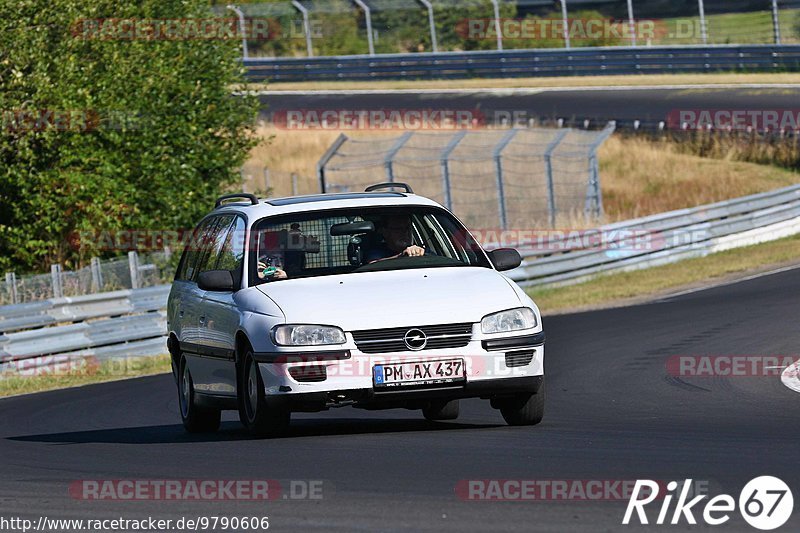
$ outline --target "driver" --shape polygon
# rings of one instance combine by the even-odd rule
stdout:
[[[425,248],[413,244],[412,227],[411,218],[407,215],[390,215],[383,218],[379,227],[379,232],[385,242],[370,248],[365,255],[365,263],[372,263],[385,260],[394,259],[405,256],[412,257],[424,256],[426,252]]]

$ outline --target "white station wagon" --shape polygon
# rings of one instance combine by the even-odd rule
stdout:
[[[216,431],[220,424],[220,410],[238,410],[241,422],[256,435],[277,435],[288,427],[292,412],[316,412],[343,406],[368,409],[419,409],[428,420],[452,420],[458,418],[460,398],[487,398],[510,425],[533,425],[542,421],[545,398],[544,373],[544,334],[538,307],[513,281],[499,273],[520,266],[520,254],[508,248],[485,252],[456,217],[436,202],[414,194],[406,184],[392,183],[373,186],[363,193],[328,194],[261,200],[247,193],[220,197],[214,210],[199,223],[180,261],[168,302],[169,345],[184,427],[191,432]]]

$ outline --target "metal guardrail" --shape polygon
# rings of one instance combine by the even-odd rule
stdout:
[[[569,238],[552,240],[524,253],[523,265],[509,275],[523,287],[576,283],[599,275],[667,264],[694,257],[701,257],[725,249],[773,240],[800,232],[800,185],[783,189],[690,209],[684,209],[601,227],[595,232],[605,238],[596,241],[597,247],[569,246]]]
[[[764,242],[800,233],[800,185],[723,202],[607,225],[587,233],[607,237],[588,247],[570,240],[569,236],[552,240],[524,253],[524,264],[509,276],[523,286],[560,285],[576,283],[604,274],[653,267],[741,246]],[[10,375],[20,368],[38,369],[88,357],[99,360],[164,354],[166,350],[166,323],[164,310],[170,286],[163,286],[0,307],[0,350],[0,377]],[[630,240],[643,232],[651,238],[644,241],[657,244],[643,248],[629,246]]]
[[[444,79],[477,78],[676,73],[681,72],[756,71],[792,71],[800,68],[800,45],[716,45],[712,46],[649,47],[611,47],[564,50],[560,49],[454,52],[427,54],[389,54],[377,56],[347,56],[308,58],[246,59],[247,79],[252,82],[270,81],[274,82],[342,80]]]
[[[83,321],[96,318],[156,311],[164,309],[169,291],[169,284],[141,289],[116,291],[77,297],[55,298],[33,303],[11,305],[0,307],[0,333],[7,333],[20,330],[65,323]]]

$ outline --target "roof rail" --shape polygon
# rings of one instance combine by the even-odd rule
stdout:
[[[222,196],[217,199],[215,205],[215,209],[221,207],[226,200],[237,199],[246,199],[250,201],[251,205],[259,205],[259,200],[255,195],[247,193],[236,193]]]
[[[381,183],[370,186],[365,189],[365,192],[373,192],[377,190],[389,188],[401,188],[405,189],[405,193],[414,194],[413,190],[408,184],[399,182],[387,182],[385,183]]]

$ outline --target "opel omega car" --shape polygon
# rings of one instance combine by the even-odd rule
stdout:
[[[168,302],[169,346],[183,424],[189,432],[217,431],[222,410],[238,410],[241,422],[256,435],[276,434],[287,428],[292,412],[314,412],[345,406],[374,410],[400,408],[419,410],[430,421],[457,419],[460,398],[486,398],[510,425],[533,425],[542,421],[545,399],[544,372],[544,335],[538,307],[514,282],[499,272],[519,267],[521,257],[515,249],[484,251],[462,223],[439,203],[415,194],[405,183],[376,184],[362,193],[339,193],[261,200],[249,194],[227,195],[217,201],[216,208],[199,223],[181,258]]]

